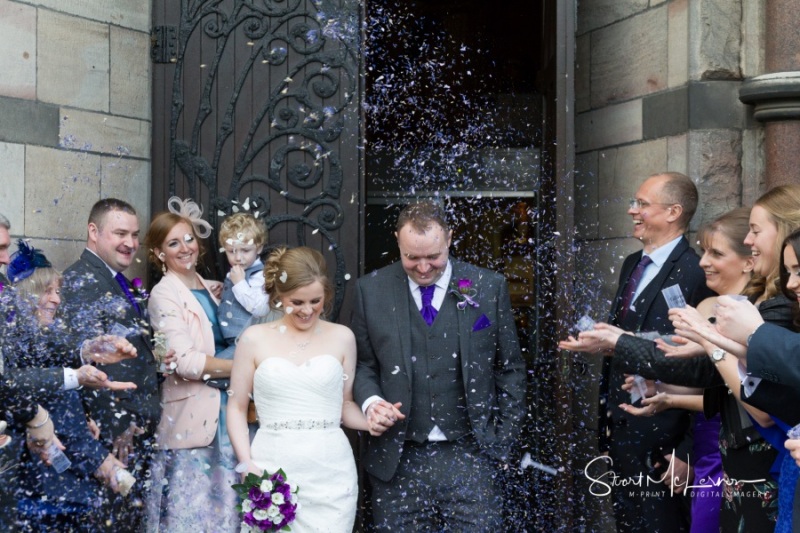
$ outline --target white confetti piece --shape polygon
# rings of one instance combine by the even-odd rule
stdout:
[[[286,283],[286,282],[288,278],[288,273],[287,275],[286,271],[283,271],[280,276],[279,279],[281,283]]]
[[[400,371],[400,370],[399,366],[395,366],[393,371],[391,373],[394,375],[398,374]]]

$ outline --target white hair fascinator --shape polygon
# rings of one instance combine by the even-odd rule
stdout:
[[[167,201],[167,206],[170,212],[178,215],[190,221],[197,236],[201,238],[206,238],[210,236],[212,232],[212,227],[210,223],[202,219],[202,209],[197,203],[190,199],[183,200],[177,196],[173,196]]]

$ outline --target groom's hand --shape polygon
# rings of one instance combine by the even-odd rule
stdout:
[[[405,419],[405,415],[399,410],[402,405],[400,402],[392,404],[383,400],[378,400],[369,405],[366,412],[369,427],[369,431],[372,436],[379,436],[395,424],[397,420]]]

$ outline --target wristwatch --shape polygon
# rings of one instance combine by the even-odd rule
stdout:
[[[723,360],[726,352],[721,348],[717,348],[712,351],[712,352],[710,356],[712,360],[716,363]]]

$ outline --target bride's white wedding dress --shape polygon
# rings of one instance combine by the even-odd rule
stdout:
[[[284,358],[270,357],[261,362],[254,374],[253,395],[259,419],[259,428],[251,445],[251,458],[257,466],[273,473],[282,467],[290,482],[299,487],[298,500],[300,504],[295,521],[290,526],[293,532],[352,532],[355,516],[358,492],[357,477],[352,449],[340,426],[342,409],[344,372],[341,363],[332,355],[319,355],[298,366]]]

